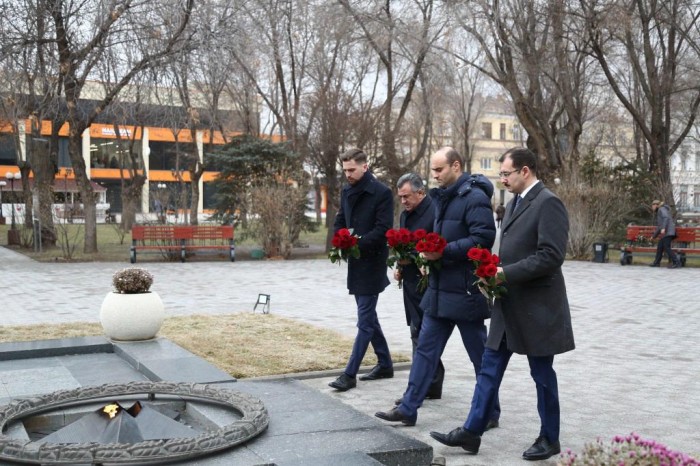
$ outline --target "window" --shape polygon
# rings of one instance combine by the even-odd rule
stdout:
[[[185,167],[184,161],[188,154],[196,153],[196,145],[191,143],[150,141],[149,143],[150,152],[149,161],[149,166],[151,170],[171,170],[178,166],[177,160],[180,156],[180,162],[179,167]]]
[[[132,141],[113,139],[91,138],[90,151],[92,168],[111,168],[130,167],[130,162],[129,147]],[[138,140],[132,147],[136,156],[141,153],[141,145]]]
[[[488,122],[483,122],[482,125],[482,138],[487,139],[491,139],[492,137],[492,123]]]
[[[506,138],[506,125],[505,123],[501,123],[500,126],[500,138],[501,140],[505,140]]]
[[[680,188],[680,192],[678,206],[679,209],[687,209],[688,205],[688,185],[681,185]]]
[[[700,192],[697,192],[697,190],[694,194],[694,207],[696,208],[700,208]]]
[[[480,161],[480,168],[483,170],[491,170],[491,159],[487,158],[481,158]]]
[[[0,137],[0,165],[16,165],[16,148],[14,136],[13,134],[2,134]],[[5,174],[2,174],[3,180]]]
[[[700,151],[697,151],[695,155],[695,170],[696,172],[700,172]]]
[[[521,127],[517,123],[513,125],[512,130],[513,136],[513,140],[519,141],[522,140],[522,136]]]

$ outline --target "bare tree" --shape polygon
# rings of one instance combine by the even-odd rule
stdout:
[[[411,169],[426,155],[427,144],[421,144],[415,154],[402,154],[399,148],[404,126],[428,56],[443,30],[444,22],[436,12],[436,3],[431,0],[425,0],[403,3],[400,8],[393,9],[391,0],[364,2],[338,0],[356,25],[357,33],[371,50],[378,61],[379,67],[373,76],[382,78],[371,84],[385,83],[383,92],[374,94],[373,107],[380,109],[378,125],[380,129],[377,164],[393,184],[402,174]],[[359,146],[371,146],[371,142],[363,140],[361,133],[356,139]],[[427,111],[424,115],[426,128],[430,127],[431,114]]]
[[[670,202],[673,198],[671,185],[670,159],[694,125],[700,101],[697,66],[700,56],[698,21],[700,10],[696,2],[685,0],[672,0],[661,2],[653,0],[599,1],[580,0],[592,51],[615,94],[633,118],[639,137],[639,155],[649,154],[642,158],[645,168],[658,179],[657,192]]]
[[[194,5],[194,0],[184,0],[174,8],[171,1],[162,4],[129,0],[118,1],[107,8],[102,4],[91,5],[74,3],[64,0],[45,0],[42,4],[44,8],[42,14],[46,14],[53,22],[53,41],[56,47],[58,56],[58,67],[55,71],[61,85],[67,111],[67,121],[69,125],[70,157],[85,211],[85,230],[84,253],[97,252],[96,223],[96,201],[93,188],[88,177],[82,153],[82,134],[113,101],[135,76],[160,63],[187,47],[189,35],[187,28]],[[122,53],[123,61],[117,78],[104,95],[96,99],[95,104],[88,108],[81,104],[82,94],[87,80],[107,53]]]
[[[482,56],[486,61],[485,67],[468,57],[458,57],[479,69],[502,87],[512,99],[516,115],[528,134],[527,145],[539,155],[543,162],[541,173],[546,179],[551,172],[561,172],[565,177],[578,162],[578,144],[586,112],[586,94],[590,85],[591,61],[585,53],[585,38],[578,20],[565,0],[550,0],[546,2],[534,2],[523,0],[504,0],[497,2],[478,0],[465,6],[455,1],[453,11],[459,25],[479,44]]]

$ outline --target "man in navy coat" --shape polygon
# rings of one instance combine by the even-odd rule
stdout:
[[[484,431],[510,357],[515,353],[526,355],[537,392],[537,408],[541,422],[537,440],[522,455],[524,460],[543,460],[560,453],[560,408],[556,373],[553,368],[554,355],[569,351],[575,348],[569,305],[561,266],[565,258],[569,227],[567,211],[560,199],[543,185],[537,178],[537,156],[528,149],[516,148],[505,153],[501,158],[501,180],[508,190],[516,195],[506,208],[501,235],[499,273],[503,274],[508,293],[497,301],[493,310],[486,349],[472,400],[470,412],[464,424],[448,433],[430,432],[431,437],[446,445],[460,447],[472,455],[478,452]]]
[[[442,253],[422,253],[427,260],[440,261],[440,268],[431,270],[429,277],[429,285],[420,303],[424,313],[422,326],[409,377],[408,385],[399,405],[387,412],[376,412],[376,416],[387,421],[415,425],[417,418],[417,411],[427,394],[446,344],[454,328],[458,328],[465,348],[477,375],[480,369],[486,338],[486,327],[483,321],[489,317],[488,303],[475,284],[474,267],[466,255],[470,248],[480,246],[490,250],[495,239],[496,229],[490,200],[494,188],[489,180],[483,176],[463,173],[463,162],[458,152],[449,146],[438,150],[431,158],[431,173],[440,187],[431,191],[430,195],[436,207],[433,230],[445,238],[447,245]],[[490,427],[497,427],[500,409],[496,402],[489,414]]]
[[[414,173],[407,173],[399,178],[396,186],[399,199],[404,209],[400,216],[400,227],[414,232],[420,229],[432,233],[435,215],[434,201],[427,194],[422,178]],[[403,299],[407,325],[409,324],[414,356],[416,351],[424,313],[420,306],[424,291],[419,290],[418,287],[422,274],[413,261],[409,260],[398,265],[394,274],[394,279],[402,281]],[[440,399],[442,394],[442,386],[445,372],[443,363],[440,359],[425,398]]]
[[[371,343],[379,363],[368,373],[363,376],[359,380],[372,380],[393,377],[393,364],[386,339],[383,334],[376,311],[378,296],[390,283],[387,274],[388,247],[385,234],[393,225],[393,198],[391,190],[374,177],[368,169],[367,156],[361,149],[351,149],[342,154],[341,159],[344,173],[349,184],[342,189],[340,207],[334,222],[334,231],[344,228],[350,229],[352,233],[359,236],[360,258],[348,258],[347,286],[350,294],[355,296],[358,318],[357,324],[358,332],[355,339],[352,352],[344,373],[328,385],[340,391],[345,391],[356,387],[356,376],[368,347]]]

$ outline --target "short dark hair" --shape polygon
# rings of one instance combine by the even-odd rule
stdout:
[[[353,148],[344,152],[340,157],[341,162],[353,161],[361,163],[367,163],[367,156],[361,149],[357,148]]]
[[[425,190],[425,186],[421,177],[414,173],[406,173],[399,178],[396,185],[399,190],[405,183],[410,183],[411,188],[412,192],[416,192],[420,191]]]
[[[463,169],[464,165],[463,159],[462,158],[460,154],[454,148],[448,147],[444,154],[446,158],[448,165],[452,165],[455,162],[459,162],[461,168]]]
[[[506,158],[510,158],[514,169],[521,169],[525,166],[527,166],[533,174],[537,175],[537,167],[538,163],[536,154],[527,148],[512,148],[501,155],[498,162],[503,163]]]

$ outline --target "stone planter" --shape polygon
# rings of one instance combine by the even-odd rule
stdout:
[[[164,306],[160,297],[157,293],[151,291],[146,293],[126,294],[111,292],[106,295],[100,310],[100,319],[105,335],[111,339],[126,341],[145,340],[154,338],[161,327],[165,317]]]

